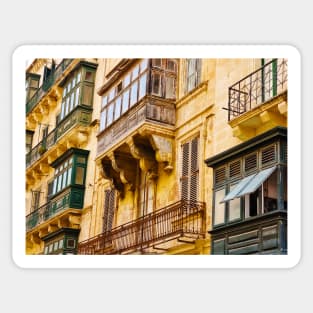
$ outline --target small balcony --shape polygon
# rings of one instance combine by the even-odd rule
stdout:
[[[27,114],[32,111],[32,110],[36,105],[44,96],[48,91],[53,84],[60,78],[62,74],[68,67],[71,63],[72,63],[73,59],[63,59],[63,61],[55,68],[42,85],[29,100],[26,104],[26,114]]]
[[[154,254],[166,252],[168,246],[166,246],[169,241],[175,241],[176,244],[183,243],[193,244],[197,238],[204,238],[205,234],[204,223],[204,218],[205,204],[200,202],[182,200],[125,224],[119,226],[106,233],[101,234],[88,240],[81,242],[78,248],[78,254],[116,254],[145,253],[145,250],[150,248],[149,252]]]
[[[287,101],[288,79],[287,59],[273,59],[273,60],[229,87],[228,112],[228,121],[233,130],[233,135],[241,140],[247,140],[278,126],[287,127],[287,118],[288,110]]]
[[[48,134],[46,138],[45,138],[34,147],[26,156],[26,167],[28,167],[38,160],[43,154],[56,144],[63,135],[70,130],[79,125],[83,126],[87,126],[91,123],[92,108],[88,107],[78,106],[66,117]]]

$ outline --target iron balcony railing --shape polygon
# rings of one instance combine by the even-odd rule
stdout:
[[[204,217],[205,204],[201,202],[182,200],[163,208],[148,214],[135,220],[119,226],[113,229],[109,232],[104,233],[80,243],[78,249],[78,254],[119,254],[144,249],[162,244],[170,240],[184,237],[203,238],[205,233],[203,221]]]
[[[77,124],[87,126],[91,122],[92,108],[77,106],[74,110],[67,115],[54,129],[27,154],[26,155],[26,168],[32,164],[40,158],[42,154],[46,152],[50,148],[58,141],[60,137]]]
[[[62,74],[68,66],[72,63],[73,59],[63,59],[61,63],[52,71],[48,77],[41,86],[32,97],[26,104],[26,114],[28,114],[34,107],[43,97],[55,82]]]
[[[228,121],[268,101],[278,95],[287,90],[288,77],[287,60],[285,59],[274,59],[249,75],[237,82],[229,88],[228,115]]]
[[[44,222],[52,217],[58,213],[64,210],[69,208],[70,198],[71,194],[71,190],[68,190],[66,193],[61,195],[50,201],[49,201],[35,210],[33,212],[26,216],[26,230],[28,231],[32,229],[38,225]]]

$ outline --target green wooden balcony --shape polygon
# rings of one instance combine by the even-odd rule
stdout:
[[[28,167],[36,161],[47,151],[52,147],[53,147],[58,140],[71,129],[78,125],[87,126],[90,124],[92,115],[92,108],[84,106],[77,106],[74,110],[67,115],[52,131],[29,152],[26,156],[26,167]]]
[[[65,211],[71,208],[78,209],[82,208],[83,204],[84,194],[84,188],[80,188],[71,186],[66,190],[35,210],[31,213],[26,216],[26,231],[29,231],[60,213]]]
[[[63,59],[63,60],[52,72],[41,86],[35,93],[32,97],[26,104],[26,114],[27,114],[32,111],[32,110],[48,91],[51,87],[58,79],[67,68],[72,63],[73,59]]]

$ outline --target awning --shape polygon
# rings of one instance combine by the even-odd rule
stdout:
[[[232,200],[254,192],[259,188],[266,179],[268,179],[271,174],[276,170],[276,166],[269,168],[259,172],[259,173],[245,177],[238,183],[234,189],[227,194],[221,202],[221,203],[224,202]]]
[[[256,174],[252,174],[254,175],[248,176],[246,177],[241,180],[235,187],[235,188],[228,193],[221,202],[221,203],[226,202],[232,200],[237,197],[237,194],[241,192],[250,181],[254,178]]]

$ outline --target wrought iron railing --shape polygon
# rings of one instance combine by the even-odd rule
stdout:
[[[228,119],[229,121],[238,116],[260,105],[287,90],[288,77],[287,60],[285,59],[274,59],[249,75],[237,82],[229,88],[228,115]]]
[[[41,141],[26,155],[26,168],[32,164],[40,158],[42,154],[46,152],[50,148],[58,141],[60,137],[77,124],[82,125],[88,125],[91,121],[92,109],[90,108],[78,106],[67,116],[58,124],[56,128],[55,128]]]
[[[184,237],[200,238],[204,237],[204,214],[205,204],[201,202],[182,200],[163,208],[148,214],[135,220],[117,227],[108,232],[104,233],[80,243],[78,249],[78,254],[117,254],[144,249],[158,245],[173,239]]]
[[[70,64],[73,60],[74,59],[63,59],[61,63],[52,71],[48,77],[41,86],[35,93],[32,97],[26,104],[26,114],[28,114],[34,107],[43,97],[54,83],[62,74],[64,71]]]
[[[32,229],[38,225],[49,219],[58,213],[64,210],[69,208],[70,198],[71,194],[71,190],[68,190],[66,193],[61,195],[39,207],[39,208],[33,211],[33,212],[26,216],[26,230],[28,231]]]

